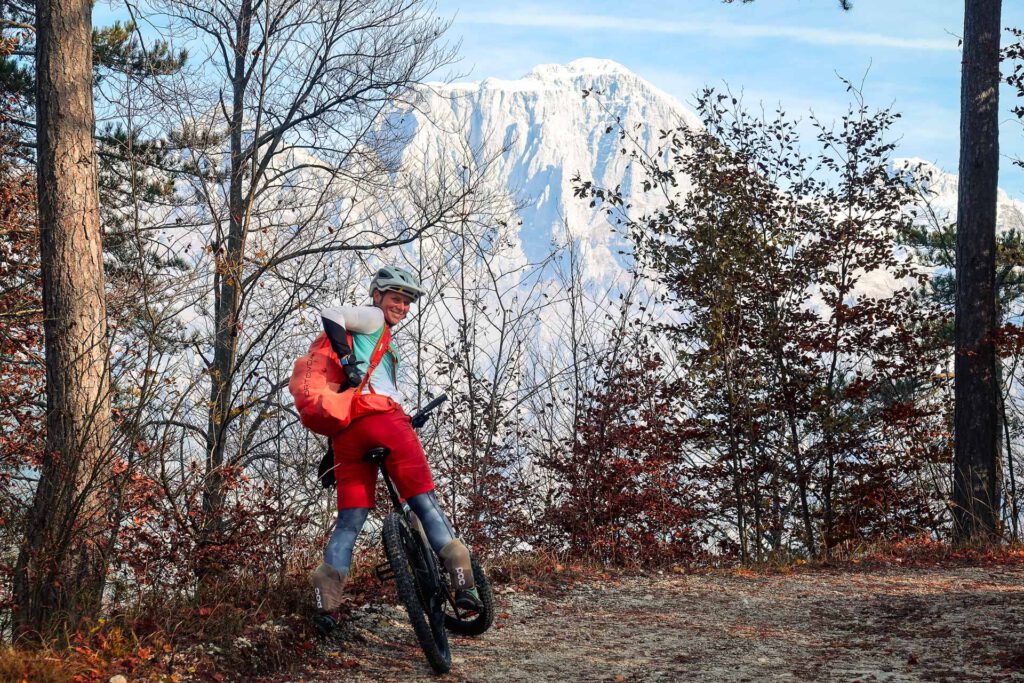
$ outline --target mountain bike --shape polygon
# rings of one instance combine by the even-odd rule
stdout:
[[[479,612],[468,612],[457,607],[450,588],[448,575],[429,543],[414,513],[402,500],[384,465],[390,449],[380,447],[369,450],[364,457],[379,467],[394,509],[384,520],[382,536],[387,561],[376,568],[378,578],[394,580],[400,600],[405,607],[419,643],[432,669],[438,673],[447,673],[451,667],[451,652],[447,635],[448,630],[461,635],[480,635],[492,625],[494,616],[493,594],[488,580],[475,555],[471,555],[473,575],[482,606]],[[413,417],[414,425],[448,398],[442,395],[432,401]]]

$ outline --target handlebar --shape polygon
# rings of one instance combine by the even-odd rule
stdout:
[[[411,418],[414,424],[420,419],[424,417],[434,410],[448,398],[446,393],[442,393],[431,401],[421,409]]]

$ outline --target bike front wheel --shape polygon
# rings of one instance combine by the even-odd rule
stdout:
[[[436,564],[433,572],[427,562],[434,562],[432,555],[419,534],[411,529],[405,519],[397,513],[391,513],[385,520],[382,532],[385,553],[394,576],[399,599],[405,607],[419,643],[432,669],[438,673],[447,673],[451,668],[451,653],[445,629],[442,602],[442,589],[438,586]]]

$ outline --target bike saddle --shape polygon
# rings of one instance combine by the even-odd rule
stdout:
[[[381,464],[386,456],[390,453],[390,449],[385,447],[379,447],[368,450],[364,457],[364,460],[372,462],[376,464]]]

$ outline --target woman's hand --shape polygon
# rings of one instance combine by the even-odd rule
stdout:
[[[353,352],[341,359],[342,369],[346,377],[349,387],[358,387],[362,382],[365,374],[360,370],[358,366],[366,362],[357,360]]]

